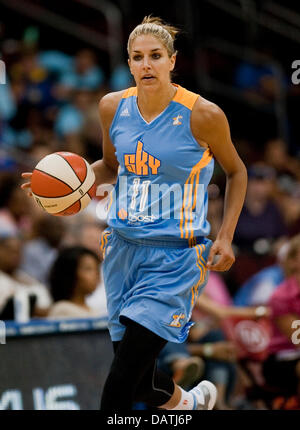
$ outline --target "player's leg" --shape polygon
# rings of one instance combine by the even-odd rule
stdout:
[[[128,320],[128,324],[122,339],[118,344],[114,344],[115,350],[115,354],[110,371],[104,386],[101,403],[101,410],[130,410],[135,399],[135,392],[144,375],[153,365],[160,351],[166,343],[166,341],[137,323]],[[173,383],[172,385],[172,391],[166,398],[168,400],[173,393]]]
[[[174,382],[169,376],[157,369],[156,362],[145,374],[137,389],[135,396],[135,400],[142,401],[150,406],[168,410],[175,410],[212,409],[216,401],[217,393],[215,386],[208,381],[203,381],[190,391],[186,391],[176,384]]]
[[[216,399],[216,390],[213,384],[203,380],[199,385],[189,392],[183,390],[173,382],[172,378],[158,371],[155,365],[156,359],[160,351],[166,343],[166,341],[141,325],[129,320],[123,339],[119,344],[115,344],[115,357],[112,364],[110,372],[104,387],[101,405],[101,410],[109,410],[113,409],[122,410],[130,410],[134,400],[141,400],[146,402],[150,405],[167,409],[212,409]]]

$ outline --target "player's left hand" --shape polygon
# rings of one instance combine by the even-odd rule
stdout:
[[[228,271],[231,267],[235,260],[235,257],[232,249],[231,242],[224,240],[219,239],[214,242],[210,250],[207,262],[207,266],[208,270],[217,271]],[[215,257],[217,257],[217,261],[214,262]]]

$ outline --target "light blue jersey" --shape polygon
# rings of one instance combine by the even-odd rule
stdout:
[[[119,172],[117,184],[111,196],[108,225],[102,236],[101,247],[103,254],[103,274],[107,297],[108,317],[108,327],[113,341],[121,340],[125,331],[126,317],[144,326],[166,340],[174,342],[182,342],[186,340],[191,324],[190,320],[193,307],[206,283],[208,275],[206,264],[212,242],[207,237],[210,227],[206,219],[208,198],[207,187],[213,172],[213,159],[211,151],[201,147],[193,137],[190,127],[190,118],[193,106],[199,96],[196,95],[177,85],[176,95],[166,109],[149,124],[142,118],[137,105],[137,88],[131,88],[126,90],[119,104],[110,129],[110,135],[116,150],[116,155],[119,162]]]
[[[190,127],[190,118],[193,106],[199,96],[177,85],[177,92],[173,99],[164,111],[150,123],[146,122],[140,114],[137,103],[137,87],[126,90],[119,104],[110,129],[111,139],[116,149],[116,156],[120,165],[117,184],[111,198],[108,220],[108,225],[119,232],[124,238],[145,238],[170,240],[179,239],[186,239],[192,245],[196,243],[195,238],[207,236],[210,230],[210,226],[206,218],[208,201],[207,190],[213,171],[214,163],[211,151],[200,146],[193,136]]]

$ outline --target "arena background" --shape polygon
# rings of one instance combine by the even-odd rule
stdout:
[[[174,81],[218,104],[226,113],[231,129],[232,139],[248,169],[254,166],[270,167],[275,174],[271,198],[278,208],[282,221],[274,220],[273,231],[264,226],[259,237],[236,237],[234,243],[238,258],[233,269],[222,275],[231,297],[235,297],[244,283],[261,270],[275,263],[278,240],[292,237],[300,232],[300,156],[298,112],[300,93],[297,70],[300,66],[299,50],[300,38],[300,6],[293,1],[221,0],[152,1],[147,3],[136,0],[70,0],[66,2],[45,0],[0,0],[0,58],[6,66],[6,83],[0,85],[0,184],[24,171],[30,171],[44,155],[59,150],[66,150],[80,154],[90,162],[101,158],[101,136],[97,114],[97,103],[104,94],[133,85],[127,69],[127,38],[132,28],[146,15],[154,14],[179,27],[182,31],[176,43],[178,54]],[[92,320],[77,321],[65,330],[59,323],[35,318],[28,323],[6,322],[6,342],[0,342],[1,355],[0,374],[0,409],[97,409],[112,353],[104,317],[98,325]],[[78,232],[78,225],[91,224],[100,235],[106,224],[97,202],[81,215],[65,220],[63,242],[67,244],[86,244]],[[210,189],[212,240],[220,224],[225,177],[217,165]],[[28,220],[21,227],[24,245],[39,234],[35,228],[43,215],[31,200],[21,214]],[[75,59],[82,62],[80,67],[94,69],[91,80],[74,83],[71,66]],[[8,307],[0,319],[7,321],[13,320]],[[0,233],[7,227],[3,223]]]

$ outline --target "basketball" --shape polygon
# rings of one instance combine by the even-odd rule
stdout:
[[[33,172],[31,180],[31,187],[34,198],[40,207],[52,215],[61,216],[66,216],[73,215],[84,209],[95,195],[96,191],[95,176],[93,169],[85,159],[78,155],[70,152],[56,152],[45,157],[37,164]]]

